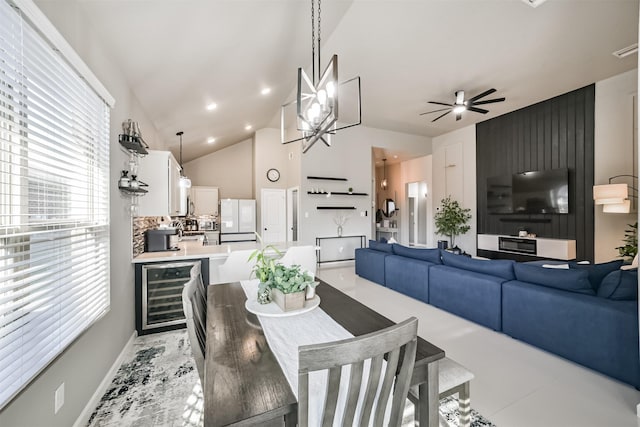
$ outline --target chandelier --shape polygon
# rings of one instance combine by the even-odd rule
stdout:
[[[361,104],[360,77],[355,77],[342,83],[338,83],[338,56],[334,54],[324,71],[320,75],[321,65],[321,57],[320,53],[321,45],[321,0],[315,0],[311,1],[312,77],[308,76],[302,68],[298,68],[297,91],[296,99],[283,105],[281,111],[281,142],[285,144],[302,141],[302,149],[304,154],[320,139],[326,146],[331,146],[331,137],[336,131],[361,124]],[[351,99],[342,101],[350,101],[355,108],[355,114],[352,122],[346,124],[344,120],[338,123],[339,115],[340,98],[353,94]],[[292,139],[287,139],[287,132],[293,129],[291,121],[287,122],[287,117],[295,105],[295,135]],[[316,1],[317,1],[317,19],[316,16]],[[317,24],[317,39],[315,30]],[[347,88],[352,90],[343,90]]]

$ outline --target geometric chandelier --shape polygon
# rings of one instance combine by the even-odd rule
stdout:
[[[320,76],[321,57],[320,53],[321,37],[320,20],[321,0],[317,0],[317,24],[318,28],[317,47],[317,72],[316,74],[315,0],[311,0],[312,54],[312,75],[310,79],[302,68],[298,68],[297,95],[295,100],[282,105],[281,112],[281,143],[286,144],[302,140],[302,150],[305,154],[318,140],[322,140],[326,146],[331,146],[331,137],[336,131],[361,124],[361,107],[360,76],[341,83],[338,82],[338,56],[334,54],[324,71]],[[340,96],[347,96],[353,93],[357,119],[353,123],[339,125],[339,117]],[[295,110],[295,119],[288,121],[287,117],[291,114]],[[294,132],[294,138],[287,140],[287,132]],[[340,90],[352,86],[352,92]],[[291,129],[295,120],[295,130]]]

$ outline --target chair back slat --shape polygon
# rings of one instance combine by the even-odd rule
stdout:
[[[364,365],[364,361],[351,364],[351,369],[349,381],[349,385],[345,409],[341,425],[349,426],[353,424],[353,422],[360,393],[363,376]]]
[[[368,425],[371,413],[374,407],[374,425],[381,426],[385,423],[388,401],[392,402],[388,425],[399,426],[402,418],[404,403],[407,395],[415,361],[417,338],[417,319],[411,318],[403,322],[380,331],[345,340],[299,347],[299,380],[298,387],[299,407],[299,421],[301,426],[308,425],[309,400],[316,396],[309,396],[308,374],[314,371],[329,370],[322,417],[322,426],[332,426],[336,415],[343,366],[350,365],[350,372],[349,384],[345,399],[341,425]],[[365,394],[360,398],[363,378],[364,361],[371,359]],[[354,423],[358,400],[362,401],[358,420]],[[400,368],[399,367],[401,354],[404,354]],[[385,354],[387,360],[384,369],[383,364]],[[404,393],[404,398],[399,397]]]
[[[184,286],[182,297],[183,309],[192,353],[202,384],[204,384],[204,358],[206,346],[206,310],[207,306],[206,297],[206,288],[203,283],[200,272],[200,267],[199,263],[192,268],[190,280]]]
[[[323,421],[322,423],[323,427],[329,427],[333,426],[337,405],[341,379],[341,366],[330,368],[327,383],[323,413]]]
[[[384,421],[384,416],[386,409],[386,402],[388,402],[395,377],[395,374],[397,370],[400,350],[400,348],[398,348],[388,353],[385,371],[383,377],[383,381],[377,405],[374,416],[374,426],[382,426]]]
[[[361,418],[361,425],[368,425],[371,414],[380,382],[382,366],[384,359],[384,355],[381,354],[372,358],[369,373]]]

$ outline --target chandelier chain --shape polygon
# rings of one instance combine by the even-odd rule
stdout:
[[[318,42],[317,40],[318,48],[318,82],[320,79],[320,75],[322,71],[321,64],[321,0],[318,0],[318,14],[317,18],[318,36]]]
[[[311,18],[312,40],[312,79],[314,84],[314,86],[316,81],[315,62],[316,57],[315,54],[315,5],[314,0],[312,0],[311,3]]]

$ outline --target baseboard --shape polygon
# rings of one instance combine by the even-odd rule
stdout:
[[[98,387],[73,425],[73,427],[82,427],[87,425],[90,417],[99,403],[102,397],[107,390],[120,366],[124,360],[125,356],[132,347],[137,335],[135,330],[132,335],[118,356]]]

